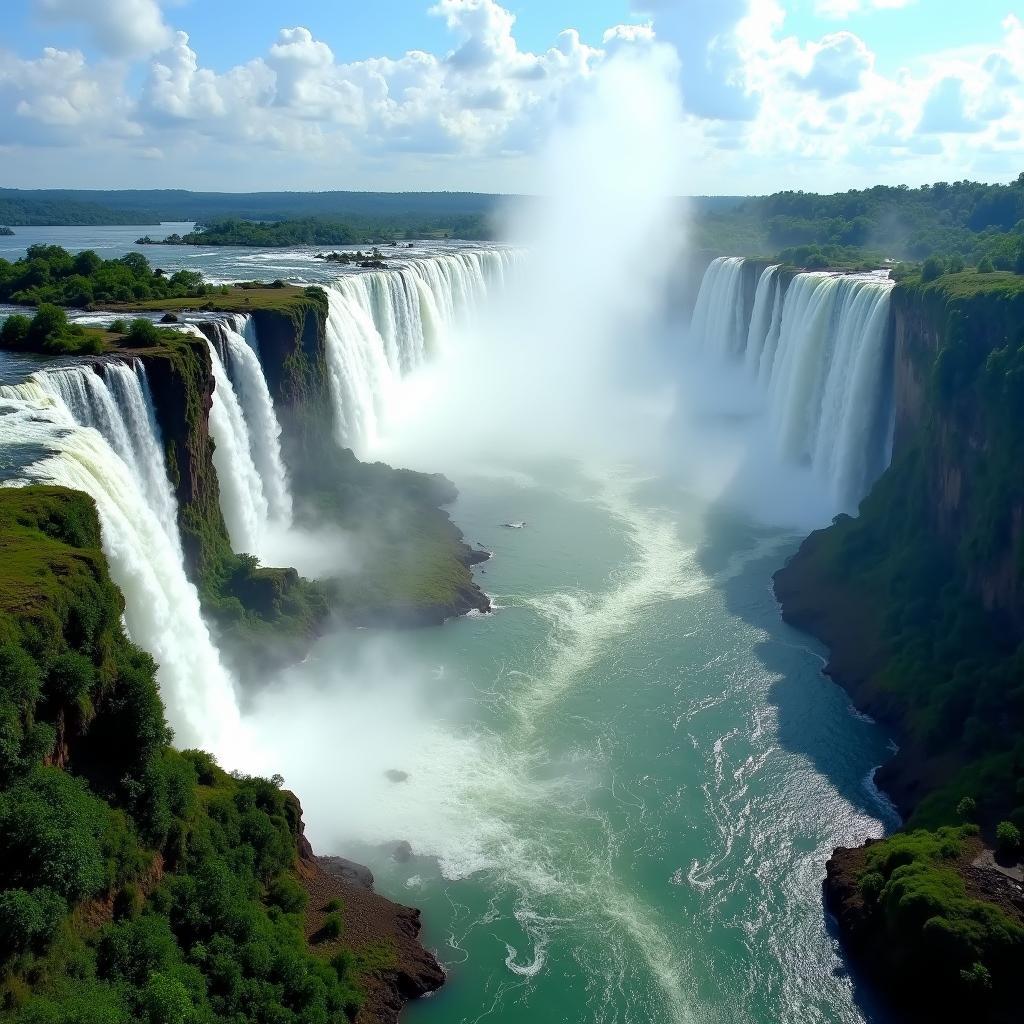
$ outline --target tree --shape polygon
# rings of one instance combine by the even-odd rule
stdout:
[[[1019,246],[1017,250],[1014,262],[1014,272],[1020,275],[1024,275],[1024,241]]]
[[[995,268],[992,261],[987,255],[979,261],[977,268],[978,273],[985,274],[993,273]]]
[[[63,310],[56,306],[49,303],[44,303],[39,306],[28,333],[28,340],[35,345],[40,345],[51,339],[59,337],[67,331],[68,325],[67,317]]]
[[[1015,856],[1020,849],[1021,843],[1021,834],[1016,825],[1009,821],[1003,821],[998,824],[996,831],[996,840],[998,852],[1006,856]]]
[[[0,345],[6,349],[14,350],[24,347],[28,338],[31,322],[29,318],[20,314],[13,314],[7,318],[0,329]]]
[[[936,256],[932,256],[925,260],[922,269],[922,281],[927,282],[935,280],[944,274],[945,270],[945,265],[942,259]]]
[[[963,257],[958,254],[953,254],[948,261],[948,273],[959,273],[963,271],[965,265]]]

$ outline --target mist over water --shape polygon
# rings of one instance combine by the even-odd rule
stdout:
[[[675,309],[686,224],[674,196],[686,191],[673,53],[654,47],[643,62],[610,58],[564,112],[546,158],[545,199],[524,210],[502,246],[458,247],[330,281],[326,350],[335,417],[322,428],[362,456],[449,474],[462,492],[451,514],[468,539],[495,553],[476,575],[498,610],[418,632],[334,628],[302,663],[248,692],[226,673],[182,568],[173,503],[143,375],[127,366],[82,380],[34,379],[5,412],[22,440],[43,447],[23,476],[79,485],[98,500],[112,572],[128,598],[128,631],[161,662],[161,687],[180,741],[208,745],[228,768],[283,776],[302,801],[313,847],[370,863],[385,894],[424,908],[425,940],[449,970],[450,985],[407,1012],[410,1022],[718,1022],[854,1024],[871,1018],[827,930],[819,893],[825,858],[834,846],[880,834],[891,817],[869,777],[888,752],[885,737],[820,676],[821,651],[779,621],[769,579],[808,528],[855,502],[886,461],[886,283],[805,274],[784,286],[776,267],[760,272],[747,310],[743,260],[709,267],[692,320]],[[331,526],[297,529],[277,420],[248,321],[231,317],[208,329],[216,383],[211,421],[222,507],[234,548],[315,576],[359,572],[358,540]],[[313,263],[309,253],[245,255],[262,266]]]
[[[410,635],[341,630],[254,699],[245,719],[303,801],[313,846],[370,863],[384,893],[424,908],[425,938],[451,973],[447,989],[406,1011],[411,1021],[776,1022],[859,1022],[866,1014],[826,928],[819,897],[825,859],[834,845],[882,833],[888,810],[866,783],[887,749],[875,726],[851,715],[845,697],[820,680],[820,653],[779,621],[768,579],[799,542],[799,528],[837,512],[836,498],[800,457],[787,461],[767,423],[770,403],[747,343],[776,348],[775,295],[764,295],[753,324],[730,312],[728,347],[704,352],[693,340],[716,334],[710,321],[695,328],[665,314],[685,236],[675,202],[685,168],[672,142],[678,115],[669,54],[645,64],[611,61],[565,121],[548,154],[548,198],[508,231],[526,255],[479,294],[421,277],[419,331],[395,321],[409,290],[384,294],[379,274],[331,295],[332,369],[341,438],[368,456],[452,475],[463,493],[452,514],[469,538],[496,552],[477,577],[499,610]]]

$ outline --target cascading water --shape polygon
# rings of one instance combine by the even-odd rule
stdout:
[[[327,289],[329,302],[326,344],[331,390],[335,408],[335,433],[339,443],[360,453],[372,448],[384,429],[401,378],[419,368],[444,345],[448,333],[470,319],[491,288],[503,286],[508,272],[517,265],[522,255],[515,250],[470,250],[407,263],[393,270],[345,275]]]
[[[254,462],[249,430],[240,403],[215,345],[208,342],[215,386],[210,416],[210,433],[214,443],[213,461],[217,473],[221,506],[232,547],[236,551],[258,555],[268,527],[270,512],[261,477]]]
[[[6,484],[53,483],[86,492],[96,502],[101,524],[102,542],[113,579],[125,596],[125,621],[130,637],[153,656],[168,716],[180,745],[200,744],[230,760],[239,751],[241,738],[240,718],[230,677],[224,668],[201,615],[198,594],[185,575],[180,550],[164,528],[138,475],[98,430],[82,425],[59,393],[70,382],[66,376],[52,387],[46,379],[51,372],[40,372],[25,384],[0,387],[0,415],[3,421],[5,441],[12,449],[44,454],[20,468],[15,479]],[[69,393],[82,398],[77,385]]]
[[[54,398],[66,408],[76,424],[98,430],[130,470],[175,549],[180,550],[180,539],[177,521],[177,505],[166,470],[162,443],[144,366],[136,359],[130,364],[113,360],[96,366],[80,366],[36,372],[23,385],[11,385],[7,394],[37,400],[45,395]]]
[[[888,324],[892,282],[882,275],[844,275],[821,272],[796,274],[787,284],[777,265],[765,268],[758,280],[749,322],[744,322],[742,278],[744,259],[722,258],[714,260],[705,273],[691,323],[691,343],[698,352],[709,352],[725,360],[739,361],[767,393],[768,418],[778,452],[788,461],[809,466],[839,508],[853,510],[889,462],[891,407],[891,341]]]
[[[271,520],[282,527],[291,526],[293,507],[289,481],[282,457],[280,444],[281,428],[258,355],[258,344],[250,316],[235,315],[215,324],[218,341],[225,356],[228,373],[245,419],[252,460],[260,477]]]
[[[736,257],[721,257],[714,260],[705,274],[699,291],[691,322],[690,334],[704,352],[720,358],[735,357],[743,352],[747,334],[742,297],[742,274],[744,259]]]
[[[891,416],[889,360],[887,347],[889,303],[892,284],[886,279],[812,274],[798,275],[784,309],[778,347],[769,382],[771,413],[782,454],[794,460],[809,463],[819,477],[828,482],[835,497],[843,507],[854,505],[888,464],[888,424]]]

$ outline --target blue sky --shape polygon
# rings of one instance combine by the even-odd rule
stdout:
[[[537,155],[608,61],[625,52],[643,58],[655,48],[674,47],[683,112],[674,130],[693,158],[684,191],[762,192],[782,187],[825,189],[967,177],[1006,180],[1024,170],[1024,11],[1017,0],[565,0],[311,0],[6,0],[0,54],[0,185],[252,188],[462,188],[524,192],[535,187]]]

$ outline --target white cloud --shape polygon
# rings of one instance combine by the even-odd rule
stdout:
[[[798,88],[814,92],[823,99],[834,99],[858,91],[864,76],[873,66],[874,56],[861,39],[852,33],[843,31],[828,35],[809,48],[811,63],[809,69],[804,74],[794,73],[793,80]]]
[[[599,45],[589,45],[570,27],[536,53],[518,46],[515,15],[496,0],[421,0],[450,32],[451,43],[435,54],[415,49],[400,56],[340,61],[331,42],[302,25],[282,27],[263,52],[227,70],[214,70],[184,32],[169,32],[155,0],[34,0],[40,12],[89,27],[107,56],[92,64],[79,51],[51,49],[32,59],[0,53],[0,137],[10,167],[28,167],[34,146],[78,146],[85,155],[117,148],[119,169],[138,160],[142,182],[210,186],[529,189],[531,162],[543,139],[586,100],[600,65],[620,52],[663,53],[666,40],[675,47],[685,114],[678,129],[705,180],[695,184],[704,191],[759,191],[783,186],[821,188],[867,184],[874,178],[917,181],[1005,163],[1008,178],[1024,160],[1024,24],[1013,14],[992,28],[990,43],[919,56],[910,67],[884,74],[863,38],[845,29],[816,38],[797,34],[786,20],[790,0],[632,0],[637,21],[607,28]],[[901,5],[895,0],[826,0],[817,8],[858,12]],[[44,156],[35,159],[56,184],[67,183],[60,168]],[[187,22],[189,6],[164,3],[164,10]],[[122,56],[154,52],[134,67]],[[130,8],[147,16],[133,21],[123,16]]]
[[[165,22],[157,0],[35,0],[36,9],[44,20],[56,23],[80,23],[88,29],[96,45],[105,53],[114,57],[136,57],[148,55],[166,46],[172,38],[171,30]]]
[[[20,141],[38,145],[68,145],[91,133],[128,137],[139,133],[138,127],[128,120],[131,104],[120,96],[118,75],[110,68],[94,68],[89,66],[81,52],[46,48],[36,60],[24,60],[0,52],[0,134],[9,142]]]
[[[903,8],[914,4],[918,0],[816,0],[814,7],[815,13],[822,17],[837,18],[845,18],[855,14],[867,13],[871,11]]]

